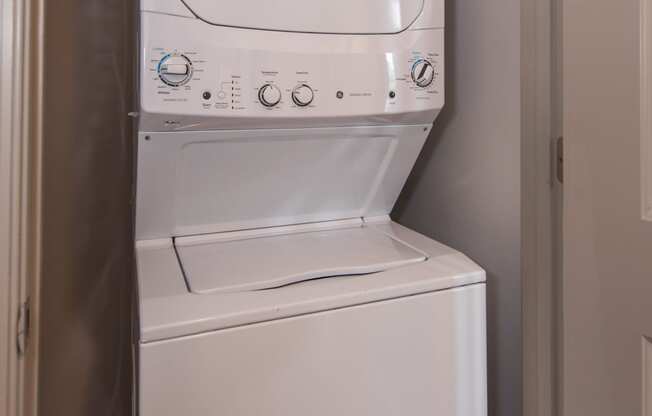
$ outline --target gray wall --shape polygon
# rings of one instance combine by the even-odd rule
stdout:
[[[45,13],[43,179],[43,257],[42,261],[38,411],[39,416],[127,416],[131,409],[130,316],[133,241],[131,229],[132,127],[127,114],[132,109],[133,75],[135,53],[134,0],[71,0],[60,2],[47,0]]]
[[[520,274],[521,230],[521,99],[520,2],[516,0],[499,0],[487,2],[474,0],[447,1],[447,63],[446,106],[440,117],[393,214],[394,219],[403,224],[464,252],[488,271],[488,318],[489,402],[490,416],[518,416],[522,415],[521,396],[521,278]]]

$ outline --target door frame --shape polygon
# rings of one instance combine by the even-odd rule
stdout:
[[[44,0],[0,0],[1,31],[0,36],[0,257],[0,343],[0,413],[13,416],[35,416],[38,357],[37,342],[38,308],[38,282],[40,259],[39,243],[40,217],[39,184],[40,180],[40,107],[42,90],[40,81],[41,77],[42,26],[41,21]],[[28,330],[23,350],[18,350],[17,335],[21,322]]]
[[[561,317],[559,299],[561,276],[561,209],[562,187],[557,178],[556,155],[557,140],[561,135],[561,27],[561,0],[523,0],[521,4],[522,128],[522,283],[523,343],[523,407],[525,416],[551,416],[559,414],[559,325]]]
[[[641,138],[641,152],[642,174],[641,178],[642,196],[641,205],[643,220],[652,221],[652,76],[649,74],[652,69],[652,1],[648,0],[640,0],[640,76]]]

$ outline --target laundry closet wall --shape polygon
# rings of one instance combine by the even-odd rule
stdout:
[[[446,1],[446,90],[446,104],[393,214],[393,218],[403,224],[462,251],[488,271],[488,379],[490,416],[522,416],[521,397],[521,237],[521,42],[521,3],[517,0],[499,0],[487,2],[472,0]]]
[[[131,234],[132,122],[127,115],[133,108],[135,41],[135,0],[68,0],[45,2],[43,185],[43,246],[40,317],[40,360],[38,402],[39,416],[123,416],[131,413],[130,314],[133,244]]]
[[[131,367],[129,349],[132,260],[131,219],[132,125],[126,114],[133,109],[135,42],[134,0],[71,0],[45,3],[45,72],[43,206],[43,276],[41,284],[39,416],[130,415]],[[520,3],[516,0],[492,1],[456,0],[447,2],[447,103],[393,216],[401,222],[466,252],[489,271],[489,380],[491,416],[520,416],[520,160]]]

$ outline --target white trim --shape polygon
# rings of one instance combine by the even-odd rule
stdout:
[[[39,216],[40,211],[38,187],[40,180],[40,154],[39,150],[41,89],[40,76],[40,66],[42,50],[42,20],[43,0],[0,0],[0,103],[0,378],[0,414],[11,416],[36,416],[37,356],[35,329],[32,325],[27,354],[20,356],[15,345],[19,306],[27,300],[38,302],[35,298],[40,259],[38,239],[40,227]],[[37,322],[38,311],[32,306],[31,323]]]
[[[16,334],[19,306],[26,298],[26,276],[24,268],[24,240],[25,234],[24,213],[27,208],[23,194],[26,179],[23,175],[23,160],[25,149],[22,132],[23,41],[24,16],[25,6],[24,2],[11,0],[0,0],[1,29],[0,40],[0,194],[0,291],[0,414],[13,415],[23,415],[23,396],[24,362],[19,356],[16,346]]]
[[[642,174],[641,182],[642,190],[642,215],[645,220],[652,221],[652,72],[652,0],[640,0],[640,74],[641,140],[641,152]]]
[[[643,353],[642,364],[642,389],[643,407],[642,416],[652,416],[652,339],[643,336],[642,341],[642,349]]]
[[[23,210],[26,237],[22,247],[25,254],[23,261],[23,279],[27,281],[31,310],[30,319],[31,335],[26,357],[23,401],[24,409],[22,416],[38,416],[38,389],[40,316],[41,248],[42,218],[42,178],[43,116],[44,83],[43,78],[45,14],[45,0],[22,0],[26,4],[23,20],[24,24],[23,31],[25,37],[23,45],[24,56],[23,73],[28,74],[23,81],[22,90],[23,101],[22,112],[22,142],[26,148],[23,157],[23,176],[30,179],[23,184],[22,195],[30,209]]]

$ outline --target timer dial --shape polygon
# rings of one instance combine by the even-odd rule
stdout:
[[[418,86],[422,88],[425,88],[429,86],[433,83],[435,76],[434,65],[433,67],[432,63],[425,59],[420,59],[415,62],[412,68],[411,74],[413,82]]]
[[[158,74],[161,81],[170,86],[176,87],[184,85],[189,82],[192,77],[193,70],[192,67],[192,63],[186,56],[177,54],[168,54],[159,62],[158,69]]]
[[[314,91],[309,85],[305,84],[301,84],[294,88],[292,94],[292,98],[294,102],[297,106],[304,107],[308,106],[313,102],[314,98]]]
[[[258,96],[260,102],[266,107],[273,107],[277,105],[281,100],[281,92],[279,88],[273,84],[265,84],[259,89]]]

